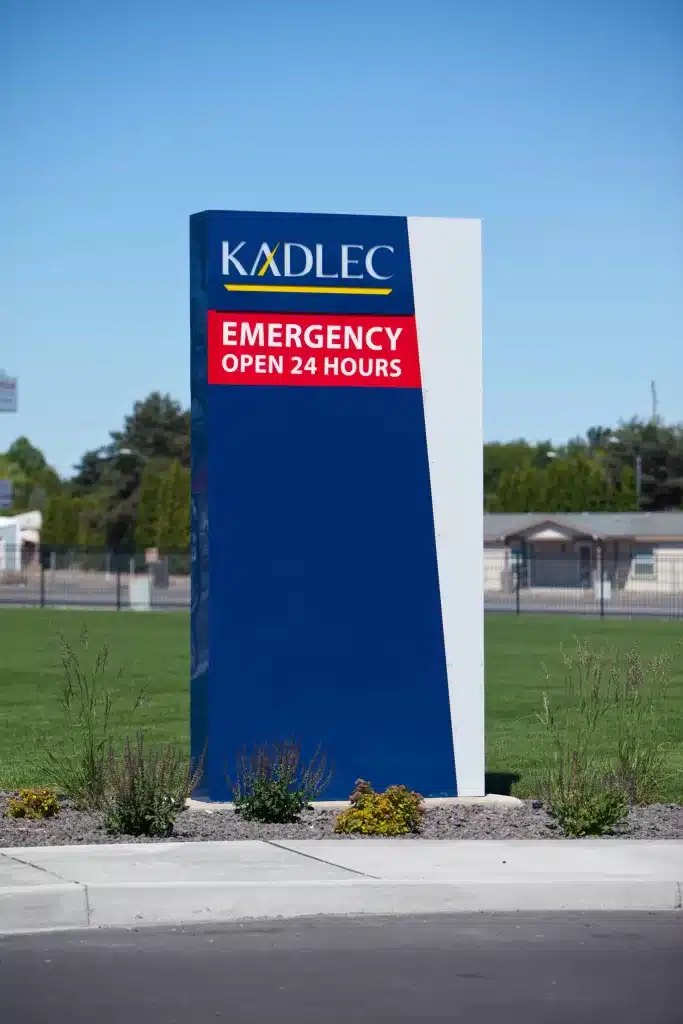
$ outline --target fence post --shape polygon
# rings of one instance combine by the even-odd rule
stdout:
[[[45,575],[46,571],[45,560],[41,555],[40,562],[40,607],[44,609],[46,598]]]
[[[600,540],[598,543],[598,550],[600,565],[600,618],[604,620],[605,614],[604,587],[605,575],[605,550],[604,541]]]
[[[121,566],[117,559],[116,574],[116,610],[121,611],[122,601],[121,586],[122,582],[121,575],[122,577]]]
[[[521,580],[522,558],[522,553],[518,550],[515,554],[515,562],[516,566],[515,579],[515,598],[516,614],[519,616],[521,612]]]

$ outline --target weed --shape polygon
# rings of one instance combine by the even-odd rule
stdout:
[[[547,691],[543,695],[541,713],[537,716],[544,731],[538,794],[570,835],[599,835],[609,831],[626,816],[629,804],[643,804],[654,800],[667,775],[673,743],[667,737],[666,718],[667,697],[676,654],[660,654],[645,663],[636,642],[623,655],[613,644],[600,651],[589,641],[578,642],[572,652],[562,651],[565,670],[565,687],[561,698],[553,704]]]
[[[103,806],[107,784],[108,753],[111,742],[111,715],[113,702],[110,690],[105,685],[109,659],[109,649],[107,645],[102,646],[90,668],[85,667],[79,656],[64,635],[60,634],[61,660],[64,676],[60,699],[62,710],[66,720],[64,732],[67,738],[65,745],[54,748],[42,742],[38,767],[42,775],[47,778],[80,809],[95,810]],[[87,630],[83,630],[80,637],[84,655],[89,655]],[[130,713],[134,713],[143,701],[144,693],[142,688],[134,703]]]
[[[256,746],[250,754],[245,749],[237,759],[237,776],[235,785],[231,787],[236,809],[245,820],[269,823],[283,823],[295,821],[310,802],[320,796],[328,785],[332,774],[327,765],[327,760],[319,746],[309,763],[302,768],[300,746],[292,740],[287,740],[282,743]]]
[[[667,698],[672,678],[674,662],[680,650],[680,646],[671,653],[660,653],[646,663],[642,657],[638,643],[633,643],[622,658],[615,653],[615,671],[613,677],[617,741],[613,773],[614,784],[623,790],[630,804],[641,805],[655,800],[662,782],[669,775],[673,741],[667,733]]]
[[[121,754],[109,747],[107,758],[107,786],[105,800],[105,819],[107,830],[111,833],[138,836],[165,837],[171,835],[176,820],[201,775],[202,765],[193,766],[179,749],[172,745],[156,748],[145,748],[144,735],[140,730],[134,744],[126,737]]]
[[[614,707],[613,666],[603,653],[595,649],[591,641],[578,642],[572,652],[562,651],[565,673],[565,686],[562,699],[554,706],[547,690],[542,696],[542,710],[537,716],[544,733],[541,749],[541,767],[537,793],[570,835],[599,835],[611,829],[626,815],[626,803],[622,794],[607,787],[606,753],[601,744],[602,724]]]

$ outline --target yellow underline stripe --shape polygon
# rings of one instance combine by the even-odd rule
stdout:
[[[236,284],[224,284],[225,289],[232,292],[288,293],[309,294],[350,295],[377,295],[386,296],[391,294],[392,288],[327,287],[317,286],[292,286],[270,285]]]

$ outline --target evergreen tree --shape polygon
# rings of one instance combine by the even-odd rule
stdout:
[[[107,547],[106,528],[103,510],[96,496],[79,499],[73,499],[77,510],[78,520],[78,537],[77,542],[79,547],[100,551]]]
[[[135,539],[138,552],[158,545],[158,527],[160,512],[161,484],[163,475],[162,467],[155,463],[148,463],[143,472],[141,480],[135,527]]]
[[[176,553],[188,553],[190,548],[190,470],[178,462],[174,463],[171,489],[172,497],[172,541],[167,549]]]
[[[171,530],[172,500],[171,490],[172,480],[170,472],[166,470],[158,478],[158,495],[157,518],[155,528],[155,545],[159,550],[164,552],[168,550],[166,545]]]
[[[617,484],[612,484],[603,464],[575,449],[571,456],[554,459],[547,467],[527,466],[503,473],[500,477],[495,511],[514,513],[533,512],[552,515],[587,512],[612,512],[632,509],[635,505],[635,481],[633,475],[624,470]]]
[[[66,548],[76,547],[79,543],[79,527],[80,505],[77,499],[65,494],[51,495],[47,500],[43,514],[41,534],[41,543],[49,547]]]
[[[529,464],[502,473],[499,479],[496,511],[505,512],[526,512],[539,511],[544,471]]]
[[[175,460],[163,475],[160,488],[160,510],[157,529],[158,547],[166,553],[183,553],[189,551],[190,513],[190,471]]]
[[[637,511],[638,507],[637,491],[636,486],[636,475],[634,469],[629,466],[625,466],[621,471],[616,489],[616,501],[614,511],[626,512],[633,511]]]

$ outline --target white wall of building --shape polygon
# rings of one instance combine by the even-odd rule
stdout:
[[[621,540],[605,542],[605,578],[611,581],[616,590],[633,593],[683,592],[683,542],[665,541],[650,545]],[[574,568],[578,566],[578,546],[585,541],[539,539],[538,534],[529,543],[537,562],[532,585],[551,587],[580,587]],[[487,592],[509,591],[511,585],[512,552],[504,543],[485,543],[484,552],[484,585]],[[592,557],[593,582],[599,575],[598,551],[594,549]],[[646,550],[652,548],[652,573],[647,567]],[[635,557],[636,552],[641,554],[641,560]]]

